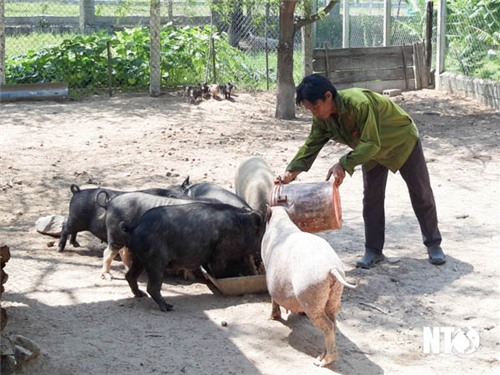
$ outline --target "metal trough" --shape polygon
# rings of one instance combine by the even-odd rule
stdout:
[[[0,102],[23,100],[31,100],[54,99],[66,98],[68,95],[68,85],[65,83],[37,83],[35,84],[14,84],[0,85]]]

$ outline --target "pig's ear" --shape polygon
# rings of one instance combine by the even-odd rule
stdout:
[[[263,218],[260,212],[252,210],[250,213],[252,220],[253,223],[256,228],[260,228],[263,224]]]
[[[81,191],[78,185],[74,184],[73,183],[70,187],[70,191],[71,191],[73,195]]]
[[[95,203],[99,206],[105,209],[107,209],[107,206],[110,200],[110,197],[107,191],[103,190],[102,190],[98,192],[95,198]]]
[[[270,219],[272,215],[272,211],[271,206],[270,206],[266,204],[266,208],[265,221],[266,223],[269,222]]]
[[[182,190],[187,190],[190,185],[189,177],[188,175],[184,181],[181,186]]]

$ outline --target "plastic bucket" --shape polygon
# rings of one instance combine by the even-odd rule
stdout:
[[[333,182],[326,181],[318,183],[305,183],[275,184],[271,192],[270,206],[282,206],[287,207],[290,218],[302,231],[313,233],[328,230],[337,229],[341,228],[342,222],[341,204],[338,189]]]

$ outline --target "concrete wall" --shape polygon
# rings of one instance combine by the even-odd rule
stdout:
[[[481,79],[471,78],[463,75],[451,73],[442,73],[440,76],[439,90],[446,91],[450,93],[475,99],[486,105],[490,106],[500,111],[500,82],[486,79]]]

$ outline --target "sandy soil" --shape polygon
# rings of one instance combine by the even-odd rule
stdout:
[[[71,194],[68,186],[75,183],[83,187],[105,186],[124,190],[164,186],[182,182],[188,174],[193,182],[211,181],[233,190],[234,173],[240,161],[248,155],[262,155],[279,175],[309,132],[310,116],[300,110],[294,122],[274,119],[275,101],[273,94],[235,93],[233,101],[206,100],[194,106],[173,93],[154,98],[145,95],[93,98],[79,102],[29,102],[0,104],[0,244],[9,245],[12,257],[4,270],[10,275],[1,301],[9,316],[6,335],[21,334],[40,344],[42,355],[24,367],[23,374],[188,374],[205,375],[250,374],[274,375],[307,374],[497,374],[500,367],[500,302],[499,273],[500,182],[499,113],[473,102],[426,89],[394,98],[414,117],[420,130],[431,175],[448,262],[439,268],[429,263],[403,181],[398,174],[389,177],[386,206],[387,231],[385,252],[389,260],[370,270],[359,270],[354,266],[363,249],[363,227],[361,213],[362,184],[360,171],[345,180],[340,190],[343,212],[343,228],[318,234],[329,241],[344,262],[350,280],[360,279],[361,285],[357,290],[345,290],[337,328],[338,361],[326,368],[316,368],[312,362],[323,346],[323,337],[304,316],[292,315],[281,321],[270,321],[271,306],[268,294],[225,296],[213,292],[202,279],[193,282],[174,277],[165,279],[162,292],[176,310],[163,314],[151,298],[133,299],[120,261],[113,262],[114,281],[100,279],[103,244],[87,233],[81,234],[79,249],[68,244],[65,252],[58,254],[52,238],[36,232],[34,225],[39,217],[52,214],[66,215]],[[454,353],[423,353],[424,327],[450,327],[461,332],[478,332],[480,347],[465,355],[454,345]],[[309,173],[300,175],[301,182],[323,181],[330,166],[348,149],[329,143]]]

